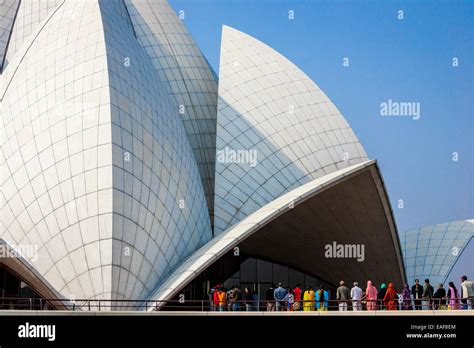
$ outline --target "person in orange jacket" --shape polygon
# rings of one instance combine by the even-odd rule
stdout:
[[[226,291],[225,291],[221,288],[220,288],[217,294],[218,297],[219,311],[225,311],[226,305]]]

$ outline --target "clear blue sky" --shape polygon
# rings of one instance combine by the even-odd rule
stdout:
[[[378,159],[400,230],[463,219],[474,218],[473,195],[474,139],[473,116],[474,108],[473,79],[474,1],[363,1],[203,0],[169,0],[175,11],[185,10],[185,24],[217,73],[219,65],[219,52],[222,24],[229,25],[247,33],[266,43],[287,57],[313,79],[336,105],[355,131],[371,159]],[[415,121],[408,117],[380,117],[380,103],[390,99],[397,101],[419,102],[421,106],[421,118]],[[342,62],[344,57],[350,58],[350,67],[344,69]],[[459,67],[452,68],[452,57],[459,57]],[[404,20],[398,20],[396,12],[400,9],[404,11]],[[294,10],[295,20],[288,20],[288,10]],[[397,208],[398,199],[404,199],[404,209]],[[452,160],[452,152],[460,154],[457,163]]]

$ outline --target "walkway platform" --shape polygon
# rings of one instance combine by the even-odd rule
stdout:
[[[474,310],[458,310],[452,311],[444,310],[396,311],[365,311],[355,312],[351,311],[343,312],[335,311],[319,312],[315,311],[309,312],[268,312],[264,311],[258,312],[209,312],[187,311],[95,311],[41,311],[19,310],[0,310],[0,316],[224,316],[222,317],[231,316],[286,316],[290,317],[295,316],[345,316],[349,317],[368,316],[446,316],[474,316]]]

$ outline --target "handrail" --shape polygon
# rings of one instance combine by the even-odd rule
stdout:
[[[66,304],[66,308],[72,311],[99,311],[116,309],[123,310],[131,310],[136,311],[144,306],[146,311],[150,308],[158,308],[157,304],[165,305],[170,310],[212,311],[216,311],[220,308],[218,304],[208,299],[202,300],[188,300],[184,301],[176,300],[133,300],[111,299],[77,299],[69,301],[70,305]],[[304,300],[294,301],[300,304],[299,310],[308,309],[312,311],[318,310],[318,305],[326,310],[338,310],[341,303],[347,303],[347,309],[355,303],[360,304],[359,310],[367,311],[366,307],[368,303],[374,302],[374,311],[383,311],[388,304],[396,306],[397,310],[407,311],[416,309],[403,309],[403,306],[409,305],[415,307],[414,299],[404,300],[395,299],[386,301],[380,299],[374,300],[342,300],[329,299],[324,301],[308,300]],[[275,300],[240,300],[235,302],[231,301],[226,301],[220,304],[221,310],[228,311],[244,311],[249,303],[251,311],[259,311],[266,310],[274,311],[278,309],[282,311],[293,311],[293,307],[288,308],[288,301],[284,300],[279,301]],[[58,302],[65,304],[68,300],[66,299],[27,298],[15,297],[0,297],[0,309],[25,309],[33,310],[36,308],[40,310],[54,310],[48,306]],[[442,298],[420,299],[419,307],[428,306],[427,310],[444,310],[439,307],[449,305],[450,301],[454,301],[456,308],[452,310],[461,310],[461,308],[469,299],[474,306],[474,297],[462,298]],[[233,308],[236,303],[240,309]]]

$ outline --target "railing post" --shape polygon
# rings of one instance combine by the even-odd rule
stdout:
[[[201,305],[202,309],[202,313],[204,310],[204,300],[201,301],[202,307]]]
[[[100,301],[99,299],[98,301],[98,310],[100,311],[101,310]]]
[[[32,310],[32,298],[29,298],[30,310]]]

